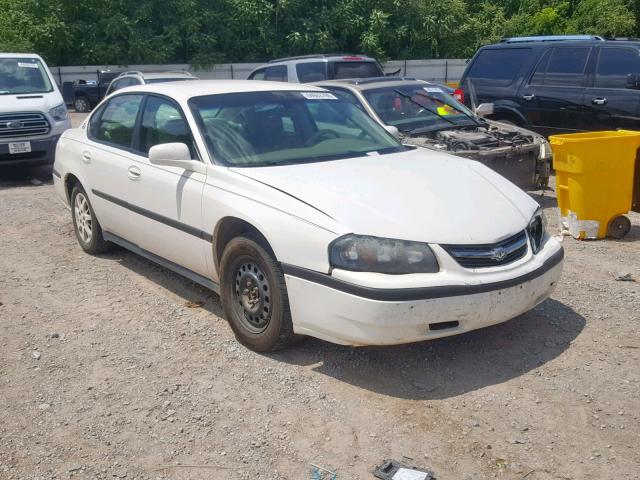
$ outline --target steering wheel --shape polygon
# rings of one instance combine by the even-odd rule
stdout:
[[[323,137],[332,138],[340,138],[338,134],[334,131],[329,129],[320,129],[311,136],[304,144],[305,147],[317,144]]]

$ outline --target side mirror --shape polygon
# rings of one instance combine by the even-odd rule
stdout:
[[[172,166],[199,173],[206,174],[206,164],[191,158],[191,154],[187,145],[183,143],[166,143],[153,146],[149,151],[148,157],[151,164],[157,165]]]
[[[389,133],[395,138],[399,140],[401,136],[400,133],[399,129],[397,127],[389,125],[384,125],[385,130]]]
[[[482,117],[486,117],[492,115],[494,112],[494,104],[492,103],[482,103],[476,107],[475,112],[474,112],[477,116]]]
[[[640,74],[628,74],[626,80],[626,88],[631,89],[637,90],[640,89]]]

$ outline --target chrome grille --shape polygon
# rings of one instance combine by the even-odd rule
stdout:
[[[35,136],[48,134],[50,130],[50,126],[45,116],[40,113],[12,113],[8,114],[0,114],[0,138],[9,138]]]
[[[528,246],[527,236],[525,230],[515,235],[499,242],[493,244],[473,245],[443,245],[443,247],[460,265],[466,268],[479,268],[500,266],[508,264],[521,258],[526,254]]]

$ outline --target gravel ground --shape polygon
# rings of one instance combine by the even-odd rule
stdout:
[[[563,240],[567,253],[564,276],[554,296],[534,310],[507,323],[455,337],[393,348],[346,348],[311,339],[286,352],[262,356],[239,346],[223,318],[218,296],[123,249],[94,258],[83,253],[74,238],[70,216],[55,197],[48,169],[37,169],[29,178],[0,179],[0,406],[0,479],[140,479],[310,479],[310,462],[336,471],[338,480],[372,479],[371,469],[385,458],[408,459],[434,471],[439,479],[636,479],[640,477],[640,283],[615,281],[611,272],[627,272],[640,279],[640,215],[632,215],[633,229],[624,241],[579,242],[569,238]],[[542,200],[553,230],[557,231],[555,200],[549,193]]]

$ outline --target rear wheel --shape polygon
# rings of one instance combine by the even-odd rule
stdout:
[[[81,113],[85,113],[89,112],[90,108],[90,104],[87,98],[80,96],[81,97],[76,97],[74,101],[74,108],[76,112]]]
[[[92,254],[98,254],[108,251],[112,245],[104,240],[102,230],[93,210],[86,193],[80,184],[76,184],[73,188],[71,196],[71,205],[73,224],[77,240],[85,252]]]
[[[220,262],[221,272],[221,297],[224,313],[238,340],[250,349],[261,352],[280,350],[291,345],[296,339],[293,329],[284,276],[280,267],[273,257],[258,243],[251,238],[235,237],[225,248]]]

